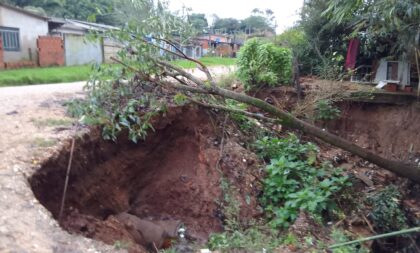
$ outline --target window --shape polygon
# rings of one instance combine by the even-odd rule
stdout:
[[[15,28],[4,27],[0,27],[0,34],[2,39],[4,51],[20,51],[19,31],[19,29]]]
[[[395,81],[398,80],[398,62],[388,62],[387,65],[387,80],[391,80]]]

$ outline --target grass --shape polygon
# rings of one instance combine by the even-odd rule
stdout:
[[[53,146],[57,144],[58,142],[57,140],[53,139],[47,139],[40,137],[38,137],[33,139],[33,144],[35,147],[42,148],[48,148]]]
[[[199,60],[207,66],[228,66],[235,65],[236,63],[236,59],[234,58],[211,57],[203,57],[199,59]],[[196,64],[192,62],[185,60],[177,60],[173,62],[173,63],[178,66],[184,68],[195,68]]]
[[[82,65],[80,66],[52,67],[46,68],[32,68],[0,71],[0,87],[7,86],[12,86],[25,85],[36,84],[59,83],[82,81],[88,79],[91,71],[91,65]]]
[[[59,83],[83,81],[88,79],[92,70],[91,69],[91,65],[83,65],[79,66],[54,67],[44,68],[32,68],[0,71],[0,87],[13,86],[37,84]],[[236,59],[231,58],[211,57],[204,57],[199,60],[208,66],[228,66],[236,64]],[[177,60],[172,63],[183,68],[195,68],[197,64],[184,60]]]
[[[74,121],[69,119],[55,119],[50,118],[46,119],[31,119],[35,126],[39,128],[48,127],[61,127],[59,126],[67,127],[72,125]]]

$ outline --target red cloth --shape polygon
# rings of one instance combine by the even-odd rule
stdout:
[[[359,52],[360,40],[356,39],[351,39],[349,45],[346,58],[345,67],[347,70],[350,69],[355,69],[357,57]]]

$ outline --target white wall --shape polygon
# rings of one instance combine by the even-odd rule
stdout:
[[[65,60],[67,66],[76,65],[80,65],[94,63],[99,63],[99,64],[103,62],[103,58],[102,43],[99,41],[95,41],[97,42],[87,40],[86,36],[75,35],[69,34],[64,34],[65,54]]]
[[[29,53],[31,49],[32,59],[33,61],[37,61],[38,57],[36,41],[39,35],[48,35],[48,22],[39,18],[31,16],[0,6],[0,26],[15,28],[19,28],[20,44],[20,51],[4,51],[4,62],[15,62],[23,60],[29,60],[31,56]]]
[[[400,81],[400,85],[410,85],[410,63],[408,62],[399,61],[398,64],[398,80],[392,80],[395,81]],[[379,64],[379,66],[377,70],[375,78],[375,82],[377,83],[381,81],[386,81],[387,79],[387,67],[388,61],[384,59],[382,59]]]

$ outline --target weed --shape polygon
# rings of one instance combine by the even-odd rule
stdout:
[[[218,77],[218,84],[220,87],[229,89],[234,83],[238,81],[237,78],[236,73],[234,72],[229,72],[228,74],[220,75],[222,76]]]
[[[400,230],[407,227],[407,221],[403,211],[402,210],[400,204],[400,200],[401,196],[396,186],[391,185],[376,193],[368,198],[368,203],[372,205],[372,210],[368,217],[372,220],[376,230],[379,232],[385,233]]]
[[[48,127],[70,126],[73,124],[73,120],[67,119],[54,119],[50,118],[48,119],[31,119],[31,120],[37,128]]]
[[[238,230],[241,228],[240,219],[240,210],[241,204],[235,196],[235,188],[232,186],[230,184],[226,178],[221,178],[220,186],[222,191],[223,197],[222,201],[219,204],[222,210],[223,214],[225,218],[224,223],[225,221],[225,230],[232,231]]]
[[[370,251],[362,246],[363,245],[357,244],[352,244],[354,245],[350,245],[337,248],[332,250],[333,253],[366,253]],[[351,240],[343,231],[336,229],[334,229],[331,234],[331,238],[333,239],[335,243],[342,243],[347,242]]]
[[[117,250],[128,249],[130,245],[130,242],[122,241],[118,240],[114,242],[114,248]]]
[[[218,234],[212,234],[209,239],[208,246],[211,250],[219,250],[223,252],[230,252],[233,250],[243,250],[240,252],[264,252],[264,250],[270,252],[282,244],[282,240],[279,236],[277,232],[259,226],[255,226],[248,229],[242,231],[238,230],[231,232],[226,232]]]
[[[321,166],[315,166],[317,147],[311,143],[301,144],[299,140],[295,135],[291,134],[288,138],[282,139],[266,137],[256,143],[257,150],[262,157],[272,159],[266,170],[268,175],[264,181],[264,192],[261,200],[271,219],[271,225],[274,227],[287,227],[297,218],[300,211],[305,210],[317,219],[321,219],[321,215],[322,211],[335,209],[334,195],[349,184],[347,176],[343,176],[341,170],[332,168],[328,163]]]
[[[315,115],[315,119],[318,120],[333,120],[339,117],[341,112],[340,111],[339,109],[333,106],[330,100],[324,99],[323,100],[319,100],[316,105]]]
[[[33,145],[40,148],[46,148],[51,147],[57,144],[57,140],[51,139],[47,139],[39,137],[38,137],[33,140]]]

